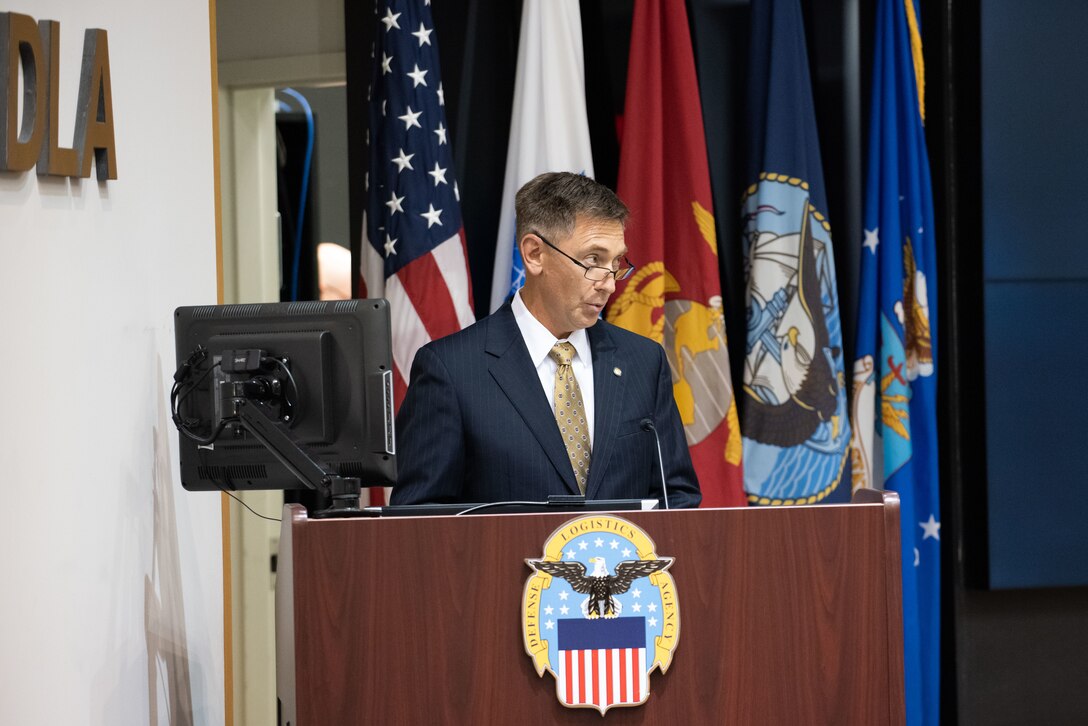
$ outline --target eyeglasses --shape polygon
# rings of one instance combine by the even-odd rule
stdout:
[[[538,232],[532,232],[548,246],[568,259],[583,269],[585,278],[593,282],[601,282],[612,276],[617,282],[626,279],[633,271],[634,267],[628,258],[624,256],[625,265],[614,270],[609,268],[596,266],[588,266],[564,252]]]

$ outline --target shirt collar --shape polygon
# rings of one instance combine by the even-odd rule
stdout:
[[[511,303],[512,311],[527,348],[534,367],[538,367],[549,355],[551,349],[558,340],[527,308],[518,289]],[[574,346],[578,359],[585,365],[590,365],[591,351],[586,329],[579,329],[572,332],[566,340]]]

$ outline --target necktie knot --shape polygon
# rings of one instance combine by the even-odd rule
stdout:
[[[570,366],[575,353],[575,347],[570,342],[557,342],[551,349],[549,354],[556,362],[560,366]]]

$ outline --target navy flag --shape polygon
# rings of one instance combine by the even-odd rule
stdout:
[[[901,511],[905,680],[907,723],[913,725],[939,723],[940,586],[940,537],[936,413],[936,263],[932,193],[923,124],[923,65],[917,20],[911,0],[879,0],[877,14],[858,325],[852,409],[853,432],[853,485],[889,489],[899,493]]]
[[[744,449],[744,489],[751,504],[788,505],[849,500],[851,487],[842,483],[850,439],[836,278],[801,11],[799,0],[753,0],[747,112],[748,147],[747,188],[743,202],[743,241],[747,281],[747,330],[743,396],[739,396]]]

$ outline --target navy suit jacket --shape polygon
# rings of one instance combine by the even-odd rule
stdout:
[[[578,494],[575,476],[554,417],[508,302],[492,315],[459,332],[428,344],[416,352],[408,390],[397,417],[398,479],[390,500],[394,504],[544,500],[551,494]],[[661,482],[653,433],[643,428],[644,419],[652,420],[660,436],[670,507],[696,507],[702,499],[673,395],[670,370],[662,345],[599,320],[587,332],[592,353],[595,404],[593,445],[586,494],[589,499],[661,498]]]

